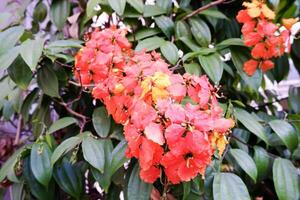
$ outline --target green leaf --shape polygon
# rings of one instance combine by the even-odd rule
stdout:
[[[186,37],[190,38],[192,37],[191,33],[192,35],[189,25],[184,21],[177,21],[175,24],[175,34],[176,38]]]
[[[154,5],[145,5],[144,8],[144,14],[143,12],[144,17],[150,17],[159,15],[164,14],[167,12],[162,8],[158,6]]]
[[[144,9],[144,5],[143,0],[127,0],[128,3],[140,13],[143,13]]]
[[[95,6],[100,4],[102,0],[88,0],[86,7],[86,14],[88,19],[89,17],[89,19],[93,17],[97,12],[94,10]]]
[[[67,40],[56,40],[52,42],[49,43],[47,47],[48,48],[81,48],[82,46],[82,41],[78,40],[71,39]]]
[[[127,199],[134,200],[149,200],[151,191],[152,189],[152,184],[150,184],[143,182],[140,178],[139,173],[140,169],[138,164],[136,164],[133,169],[131,173],[127,187]]]
[[[266,177],[266,176],[268,172],[269,167],[271,163],[270,162],[270,156],[269,158],[268,154],[265,149],[259,146],[254,146],[254,160],[257,167],[258,175],[258,177],[262,179],[262,178]]]
[[[216,18],[221,19],[228,19],[226,15],[223,14],[223,13],[216,9],[206,9],[208,10],[204,10],[199,13],[201,15],[203,15]]]
[[[193,39],[188,37],[180,37],[179,39],[188,47],[193,51],[197,51],[202,47],[200,47],[196,44],[195,43]]]
[[[32,78],[32,73],[29,67],[28,66],[21,57],[22,56],[18,56],[10,66],[7,70],[10,77],[20,88],[25,90],[28,86]]]
[[[257,169],[255,164],[253,160],[245,151],[238,149],[231,149],[230,152],[231,154],[237,162],[242,169],[251,177],[254,182],[256,182],[257,176]]]
[[[298,137],[296,132],[292,125],[287,122],[283,120],[273,120],[269,122],[269,124],[273,130],[280,138],[283,142],[288,148],[291,152],[298,147]]]
[[[152,37],[145,39],[141,41],[140,40],[137,46],[136,45],[135,51],[140,51],[144,49],[146,49],[146,51],[151,51],[158,48],[165,42],[162,38],[155,36],[153,37]]]
[[[0,170],[0,182],[2,182],[8,174],[10,174],[14,173],[16,163],[17,163],[21,154],[24,150],[26,146],[24,146],[15,151],[1,167]]]
[[[83,184],[82,179],[83,175],[81,174],[80,169],[75,165],[71,165],[68,161],[64,161],[61,166],[55,167],[54,170],[54,177],[57,183],[60,187],[60,188],[73,197],[78,200],[82,198],[81,197],[83,193]]]
[[[122,140],[113,150],[112,152],[110,168],[110,174],[113,175],[127,160],[128,162],[128,158],[125,156],[125,152],[127,148],[127,142],[124,140]]]
[[[53,191],[55,190],[55,186],[51,181],[48,187],[46,187],[44,186],[37,181],[34,176],[31,170],[31,166],[29,157],[26,157],[23,163],[24,164],[23,173],[24,178],[30,190],[31,194],[40,200],[50,200],[54,199],[55,194]]]
[[[45,4],[41,1],[36,5],[36,6],[34,10],[33,17],[33,19],[38,21],[40,22],[44,21],[45,17],[46,19],[47,13],[47,8]]]
[[[42,54],[43,49],[44,45],[44,39],[37,39],[33,40],[27,40],[21,44],[20,53],[20,54],[31,70],[33,70],[35,69]]]
[[[54,122],[49,128],[47,132],[49,134],[56,132],[56,131],[66,127],[72,124],[77,123],[77,120],[75,118],[71,117],[66,117],[62,118]]]
[[[59,93],[58,88],[59,86],[58,79],[55,73],[51,67],[47,65],[45,65],[38,70],[37,77],[37,81],[39,86],[43,91],[44,93],[52,97],[59,97]]]
[[[138,30],[133,36],[132,34],[128,36],[128,40],[131,41],[140,40],[157,34],[161,32],[158,28],[146,28]]]
[[[156,5],[162,8],[167,12],[169,13],[171,11],[172,7],[172,0],[156,0]]]
[[[110,139],[104,139],[99,141],[103,142],[102,143],[104,150],[104,157],[105,161],[104,168],[104,172],[102,173],[98,170],[94,168],[91,168],[91,170],[92,174],[95,179],[104,190],[107,194],[110,186],[112,174],[111,172],[112,168],[111,163],[113,147],[112,143]]]
[[[172,42],[166,41],[165,41],[160,48],[161,51],[163,56],[172,64],[175,65],[177,62],[179,58],[178,53],[178,49]]]
[[[66,21],[69,16],[71,9],[71,2],[68,0],[53,0],[50,9],[50,18],[51,20],[57,28],[58,30],[62,30]]]
[[[220,50],[226,48],[230,46],[245,46],[243,40],[239,38],[230,38],[225,40],[224,40],[218,44],[217,43],[216,48]]]
[[[94,110],[92,118],[93,124],[94,127],[97,133],[100,137],[107,137],[109,133],[111,125],[111,119],[106,110],[105,107],[99,107]]]
[[[198,58],[202,68],[203,68],[205,72],[213,82],[217,83],[221,80],[223,72],[223,63],[221,60],[219,55],[215,53],[216,54],[205,55],[207,56],[201,55],[199,55]]]
[[[189,195],[191,191],[191,182],[183,182],[183,196],[182,200],[187,200]]]
[[[52,153],[50,149],[46,143],[42,142],[43,143],[35,143],[33,144],[30,156],[31,169],[34,176],[37,180],[40,183],[46,187],[47,187],[49,182],[50,182],[52,175],[52,168],[51,161],[50,161]]]
[[[265,132],[263,127],[257,120],[254,116],[250,114],[246,111],[242,109],[238,108],[235,108],[235,113],[234,113],[236,118],[251,132],[261,139],[266,143],[268,144],[268,138]]]
[[[108,2],[112,9],[117,12],[118,15],[123,15],[125,8],[126,4],[126,0],[108,0]]]
[[[21,107],[21,113],[23,117],[23,119],[26,123],[28,121],[29,117],[29,111],[38,94],[38,88],[35,88],[33,91],[26,96]]]
[[[24,27],[20,26],[15,26],[10,28],[9,28],[2,32],[0,32],[0,39],[1,43],[0,48],[0,55],[4,54],[6,52],[10,49],[15,46],[16,42],[17,43],[24,32]]]
[[[275,187],[276,192],[279,199],[280,200],[286,200],[299,199],[300,195],[300,190],[299,179],[297,169],[293,166],[292,162],[286,159],[280,158],[276,158],[273,165],[273,179]]]
[[[88,136],[84,138],[82,142],[82,148],[84,159],[88,162],[95,168],[101,172],[103,173],[104,172],[105,156],[104,152],[103,143],[99,140],[93,138],[90,136]]]
[[[300,99],[300,89],[299,87],[295,87],[291,86],[289,89],[289,96],[288,100],[292,109],[295,113],[299,113],[300,115],[300,103],[299,105]]]
[[[215,175],[213,183],[213,194],[214,200],[231,200],[235,199],[242,200],[251,200],[247,188],[241,179],[237,175],[230,173],[219,173]]]
[[[194,19],[189,19],[189,23],[191,26],[191,30],[194,37],[198,43],[199,44],[204,47],[206,47],[210,44],[211,40],[211,33],[209,28],[207,24],[202,20],[198,18],[192,18]]]
[[[82,142],[82,137],[74,136],[75,137],[71,137],[63,141],[54,151],[51,157],[51,162],[52,166],[65,154],[72,150],[73,149]]]
[[[0,54],[0,70],[4,70],[8,68],[13,62],[17,57],[19,55],[20,47],[18,46],[16,47],[11,48],[6,52],[5,52],[2,54]]]
[[[157,17],[154,19],[156,24],[157,24],[157,25],[168,38],[172,38],[171,37],[174,31],[174,23],[171,18],[170,18],[166,16],[160,15],[162,16]]]
[[[190,74],[198,76],[200,76],[201,72],[200,65],[196,63],[190,63],[188,64],[184,64],[185,71]]]

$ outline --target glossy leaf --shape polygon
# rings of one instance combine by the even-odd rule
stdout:
[[[50,16],[51,20],[55,25],[58,28],[56,29],[62,30],[68,17],[70,13],[71,7],[71,2],[68,0],[54,0],[51,5],[50,10]]]
[[[59,97],[59,93],[58,88],[59,86],[58,79],[55,73],[51,67],[51,66],[46,65],[44,66],[38,70],[37,79],[39,85],[45,94],[46,94],[52,97]]]
[[[35,197],[40,200],[50,200],[54,199],[55,193],[53,192],[55,188],[54,189],[54,184],[50,183],[48,187],[48,188],[39,183],[35,178],[32,171],[31,170],[31,163],[29,158],[26,158],[23,163],[24,164],[23,173],[25,181],[27,184],[30,190],[30,191],[33,195]]]
[[[140,13],[143,13],[144,9],[144,5],[143,0],[127,0],[128,3]]]
[[[13,62],[17,57],[19,55],[20,47],[18,46],[16,47],[14,47],[10,49],[6,52],[5,52],[2,54],[0,54],[0,70],[4,70],[8,68]]]
[[[284,200],[299,199],[300,195],[300,190],[299,179],[297,175],[297,169],[293,166],[292,162],[286,159],[280,158],[276,158],[273,165],[273,178],[276,192],[279,199],[280,200]]]
[[[26,146],[24,146],[20,148],[13,153],[3,165],[1,165],[0,172],[0,182],[1,182],[6,178],[8,174],[10,174],[14,173],[15,166],[18,161],[21,154],[24,150]]]
[[[104,140],[100,140],[103,146],[104,152],[104,160],[105,164],[104,165],[104,170],[102,174],[98,169],[94,168],[91,168],[91,170],[92,174],[95,179],[104,190],[107,194],[108,193],[110,185],[111,185],[111,179],[113,174],[111,171],[113,167],[111,164],[113,147],[112,143],[110,139],[102,139]]]
[[[158,28],[144,28],[139,30],[135,33],[133,34],[135,35],[130,35],[128,36],[128,40],[131,41],[140,40],[151,36],[156,35],[161,32]]]
[[[49,128],[47,132],[49,134],[56,132],[56,131],[66,127],[72,124],[77,123],[77,120],[75,118],[71,117],[66,117],[62,118],[54,122]]]
[[[31,91],[32,92],[28,94],[22,104],[21,109],[21,113],[23,117],[23,119],[26,123],[28,121],[29,117],[29,111],[31,108],[33,103],[37,97],[38,95],[38,90],[39,92],[38,88],[35,88],[35,89]]]
[[[185,71],[190,74],[192,74],[198,76],[202,73],[201,72],[200,65],[196,63],[190,63],[188,64],[184,64]]]
[[[172,64],[175,65],[179,58],[178,53],[178,49],[172,42],[166,41],[160,48],[163,56]]]
[[[254,159],[257,169],[258,173],[258,177],[261,178],[267,177],[266,176],[268,172],[269,167],[271,163],[269,162],[271,161],[269,156],[268,155],[267,151],[263,148],[259,146],[254,146]]]
[[[144,8],[144,14],[143,12],[144,17],[148,17],[155,16],[163,14],[167,13],[166,12],[164,9],[158,6],[154,5],[145,5]]]
[[[82,142],[82,137],[75,136],[64,140],[54,151],[51,157],[51,164],[54,165],[63,155],[67,153],[73,149]]]
[[[296,132],[292,125],[287,122],[283,120],[273,120],[269,122],[269,124],[273,130],[280,138],[290,151],[293,151],[298,145],[298,137]]]
[[[230,38],[225,40],[224,40],[216,45],[217,50],[218,49],[221,49],[226,48],[230,46],[245,46],[243,40],[239,38]]]
[[[20,50],[20,54],[31,70],[33,70],[35,69],[42,54],[44,43],[44,39],[37,39],[33,40],[26,40],[26,41],[22,43]]]
[[[31,169],[34,176],[39,182],[40,183],[46,187],[50,181],[52,176],[52,172],[51,157],[52,153],[50,149],[46,143],[42,142],[43,143],[37,143],[33,144],[30,156]]]
[[[246,111],[242,109],[236,108],[235,109],[235,116],[238,120],[239,121],[251,132],[257,136],[261,139],[268,144],[268,138],[266,134],[262,125],[258,122],[254,116],[250,114]]]
[[[156,0],[156,5],[162,8],[167,12],[169,13],[171,11],[172,7],[172,0]]]
[[[175,24],[175,34],[176,38],[185,37],[192,37],[192,35],[189,25],[184,21],[177,21]]]
[[[127,148],[127,142],[124,140],[122,140],[113,150],[112,152],[110,168],[110,174],[113,175],[127,160],[128,162],[128,158],[125,156],[125,152]]]
[[[299,105],[300,99],[300,89],[299,87],[295,87],[291,86],[289,89],[289,96],[288,100],[293,111],[296,113],[300,114],[300,103]]]
[[[189,24],[191,25],[191,30],[194,37],[198,43],[199,44],[204,47],[206,47],[210,44],[211,40],[211,33],[209,28],[205,22],[199,18],[194,18],[189,20]]]
[[[140,51],[144,49],[146,49],[146,51],[151,51],[158,48],[165,42],[162,38],[155,36],[153,37],[151,37],[143,40],[139,42],[135,49],[135,51]]]
[[[118,13],[116,14],[123,15],[125,8],[126,4],[126,0],[108,0],[108,2],[112,9]]]
[[[33,17],[36,20],[40,22],[44,21],[47,15],[47,8],[45,4],[41,1],[36,5],[36,6],[34,10]]]
[[[212,17],[220,19],[228,19],[226,15],[223,14],[223,13],[216,9],[206,9],[208,10],[204,10],[199,13],[200,15],[204,15],[210,17]]]
[[[256,182],[257,176],[257,169],[255,164],[253,160],[247,153],[242,150],[238,149],[231,149],[230,152],[231,154],[237,162],[242,169],[251,177],[254,182]]]
[[[104,169],[105,160],[105,156],[104,152],[103,143],[99,140],[95,139],[90,136],[88,136],[84,138],[82,142],[82,148],[84,159],[95,168],[101,172],[103,173]]]
[[[234,199],[245,200],[250,200],[250,197],[247,188],[243,182],[237,175],[230,173],[219,173],[215,175],[213,183],[213,194],[214,200],[230,200]]]
[[[221,80],[223,72],[224,67],[219,55],[217,54],[216,54],[205,55],[207,56],[202,55],[198,56],[199,61],[201,65],[201,66],[205,72],[213,82],[217,83]]]
[[[81,175],[79,168],[74,165],[73,165],[66,161],[64,161],[61,165],[55,168],[54,169],[54,177],[57,183],[60,187],[63,190],[70,195],[76,199],[80,200],[83,193],[82,173]]]
[[[29,67],[28,66],[21,57],[22,56],[18,56],[10,66],[7,70],[10,77],[21,89],[25,90],[28,86],[32,78],[32,73]]]
[[[0,32],[0,42],[1,40],[0,49],[0,55],[4,54],[7,50],[11,49],[18,41],[24,32],[24,27],[20,26],[17,26],[9,28],[2,32]]]
[[[172,35],[174,31],[174,22],[171,20],[172,19],[166,16],[162,15],[160,16],[155,18],[155,22],[157,25],[168,38],[170,38]]]
[[[150,198],[150,194],[152,189],[152,184],[149,184],[144,182],[140,179],[139,172],[140,171],[139,166],[140,165],[136,164],[133,169],[131,173],[127,187],[127,199],[134,200],[147,200]]]
[[[107,137],[109,133],[111,124],[111,119],[106,110],[105,107],[99,107],[94,110],[92,118],[93,124],[94,127],[97,133],[100,137]]]
[[[47,48],[80,48],[82,47],[81,43],[82,43],[81,41],[72,39],[68,39],[70,40],[57,40],[53,41],[48,44]]]

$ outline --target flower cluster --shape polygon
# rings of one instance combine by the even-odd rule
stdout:
[[[275,13],[265,4],[263,0],[252,0],[252,2],[244,2],[243,5],[247,8],[238,12],[237,18],[238,22],[243,23],[242,32],[244,39],[245,46],[252,47],[251,54],[252,58],[244,63],[244,70],[248,75],[252,76],[255,72],[258,67],[264,72],[265,72],[274,67],[274,63],[270,60],[273,58],[278,57],[283,55],[286,49],[289,49],[289,41],[290,33],[288,29],[280,30],[278,25],[276,25],[273,21],[275,17]]]
[[[93,97],[102,101],[116,122],[124,125],[124,135],[128,143],[127,156],[137,158],[141,167],[140,175],[143,180],[150,183],[154,182],[164,172],[170,182],[176,184],[182,181],[189,181],[199,173],[203,175],[206,168],[210,163],[215,152],[222,154],[226,144],[226,135],[234,123],[232,119],[226,119],[222,117],[222,110],[217,103],[216,90],[209,82],[206,76],[199,77],[188,74],[180,75],[169,70],[168,65],[156,52],[148,53],[144,51],[140,52],[134,52],[125,36],[127,31],[114,27],[101,30],[95,30],[86,44],[78,53],[75,58],[75,76],[84,86],[95,85],[92,92]],[[190,103],[182,103],[188,98]]]

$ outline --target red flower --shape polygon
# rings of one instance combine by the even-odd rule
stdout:
[[[252,20],[252,19],[248,14],[247,10],[241,10],[237,13],[239,14],[236,16],[237,21],[240,23],[245,23]]]
[[[262,71],[265,72],[273,68],[274,67],[274,63],[273,62],[269,60],[266,60],[262,62],[261,67]]]
[[[251,59],[244,63],[244,68],[243,68],[247,75],[248,74],[250,76],[252,76],[255,72],[257,68],[259,63],[255,60]]]
[[[245,45],[250,47],[255,45],[262,41],[263,39],[263,38],[259,33],[255,32],[251,32],[244,36],[244,41]]]

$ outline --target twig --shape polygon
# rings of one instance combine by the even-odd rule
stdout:
[[[200,12],[205,10],[216,5],[221,4],[226,1],[224,0],[219,0],[212,2],[201,7],[196,10],[185,16],[182,20],[185,20],[191,17],[200,13]]]
[[[57,60],[54,61],[54,62],[62,66],[68,67],[69,68],[73,68],[73,66],[71,65],[66,64],[61,62]]]
[[[14,145],[18,145],[19,144],[20,136],[22,128],[22,116],[20,113],[18,120],[18,122],[16,134],[14,142]]]

